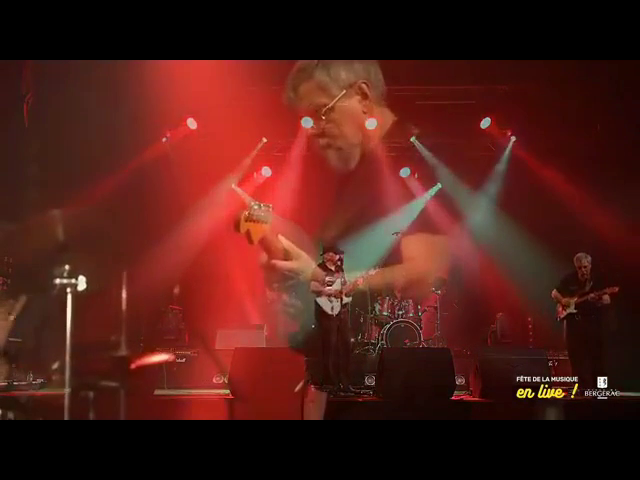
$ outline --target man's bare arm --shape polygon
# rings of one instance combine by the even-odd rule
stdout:
[[[310,291],[315,294],[321,294],[325,291],[323,285],[315,281],[311,281],[310,286]]]
[[[401,288],[411,285],[419,285],[420,290],[429,290],[434,284],[435,279],[439,277],[447,279],[449,271],[451,258],[448,236],[419,233],[418,234],[408,235],[402,238],[400,245],[402,256],[402,264],[382,269],[365,281],[366,286],[374,290],[382,290],[390,288]]]

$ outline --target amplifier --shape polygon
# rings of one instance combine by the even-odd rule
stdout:
[[[551,370],[551,377],[572,377],[572,370],[567,351],[548,351],[547,353],[548,363]],[[552,386],[562,387],[566,387],[567,383],[552,382]]]
[[[242,329],[225,329],[217,331],[216,342],[216,349],[230,349],[239,348],[262,347],[266,347],[266,327],[262,324],[252,325]]]
[[[160,365],[158,388],[179,390],[186,389],[227,389],[229,369],[233,353],[233,349],[207,351],[186,349],[157,349],[160,351],[173,353],[176,357],[175,361]]]
[[[156,348],[157,352],[165,353],[169,353],[175,355],[176,359],[176,363],[182,363],[186,362],[187,358],[192,357],[197,357],[200,355],[200,351],[197,349],[180,348],[172,347],[167,348]]]

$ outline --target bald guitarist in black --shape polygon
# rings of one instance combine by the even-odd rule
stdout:
[[[605,376],[604,369],[604,344],[603,337],[604,307],[610,304],[611,300],[609,294],[598,295],[594,293],[610,287],[603,283],[602,277],[592,274],[591,270],[592,262],[591,257],[585,253],[579,253],[574,258],[575,271],[565,276],[552,292],[551,296],[560,305],[564,307],[570,307],[572,298],[587,296],[586,300],[576,304],[576,312],[568,314],[563,320],[565,324],[565,339],[573,374],[579,378],[579,385],[581,389],[596,389],[598,376]]]

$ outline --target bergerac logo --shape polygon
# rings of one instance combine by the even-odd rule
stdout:
[[[607,389],[608,385],[608,377],[597,377],[597,390],[585,390],[584,395],[586,397],[594,397],[598,399],[606,399],[610,397],[619,397],[621,393],[617,390]]]

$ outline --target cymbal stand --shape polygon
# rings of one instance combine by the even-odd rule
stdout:
[[[441,318],[441,314],[440,299],[442,291],[437,290],[433,290],[436,295],[436,304],[435,308],[436,312],[435,335],[430,338],[424,342],[424,345],[430,347],[442,348],[447,347],[446,339],[444,337],[441,333],[440,326]]]
[[[71,270],[71,266],[67,264],[57,270],[56,275],[53,280],[53,284],[57,287],[64,286],[66,293],[66,333],[65,356],[65,377],[64,400],[64,420],[70,420],[71,383],[71,338],[73,323],[73,297],[76,292],[80,292],[86,289],[87,285],[86,277],[80,275],[76,278],[72,278],[70,274]]]
[[[364,339],[371,338],[371,334],[372,326],[370,319],[370,315],[369,315],[357,308],[356,307],[356,311],[360,313],[360,323],[364,323],[365,317],[369,317],[366,324],[366,329],[364,333]],[[354,352],[355,354],[362,353],[367,353],[371,354],[375,353],[373,347],[367,343],[367,346],[363,348],[359,348]],[[363,333],[359,334],[356,344],[357,343],[363,343]]]

